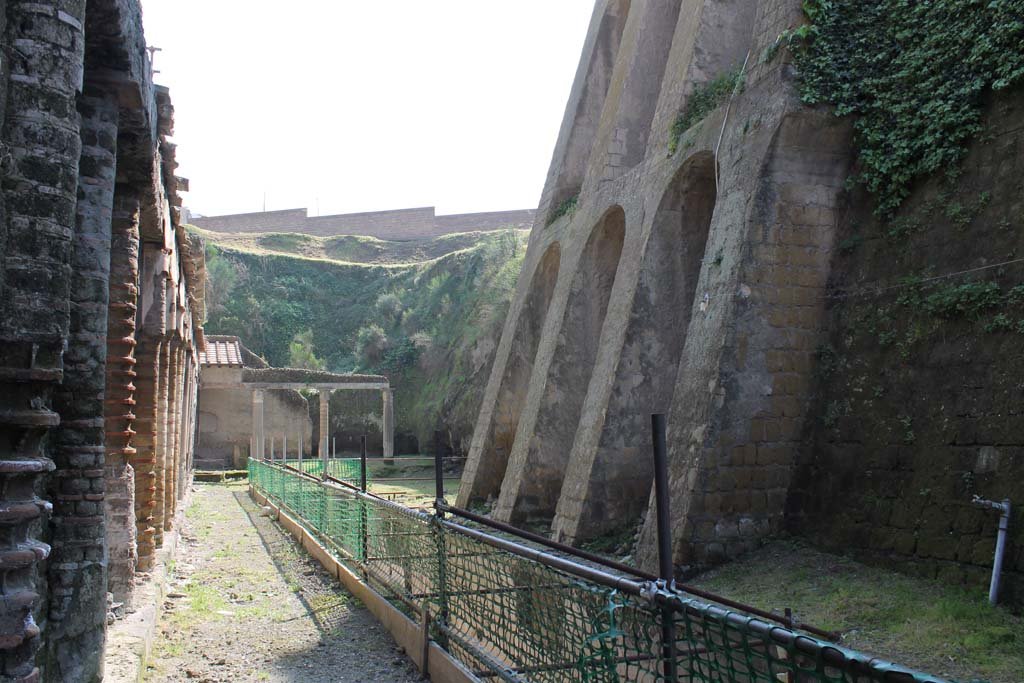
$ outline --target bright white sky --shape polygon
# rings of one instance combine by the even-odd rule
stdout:
[[[170,87],[176,110],[179,173],[192,181],[186,204],[194,211],[208,215],[262,210],[265,192],[267,210],[308,207],[313,215],[339,213],[436,205],[440,214],[536,207],[595,0],[254,0],[142,0],[148,43],[164,50],[156,55],[157,82]]]

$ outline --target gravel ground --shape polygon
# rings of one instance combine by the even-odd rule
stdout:
[[[175,681],[212,682],[258,681],[319,683],[376,681],[402,683],[422,680],[416,668],[362,604],[333,579],[252,502],[244,484],[197,485],[182,534],[170,592],[163,606],[158,634],[145,681]]]

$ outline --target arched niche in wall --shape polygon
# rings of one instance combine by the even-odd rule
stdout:
[[[478,500],[497,495],[504,477],[527,393],[535,359],[560,268],[561,248],[559,242],[553,242],[545,251],[534,271],[526,299],[519,317],[497,399],[489,432],[471,494],[471,499]]]
[[[697,287],[703,265],[707,262],[705,251],[717,197],[713,154],[701,153],[686,163],[670,184],[663,197],[653,223],[635,293],[630,319],[598,447],[584,482],[572,482],[576,490],[563,491],[556,528],[558,535],[576,542],[635,525],[637,518],[646,509],[653,476],[650,414],[668,413],[688,328],[698,293]]]
[[[593,229],[583,250],[574,276],[543,393],[524,471],[513,473],[510,489],[502,491],[502,496],[515,496],[508,518],[516,522],[531,521],[549,523],[554,515],[583,405],[591,379],[608,305],[616,276],[625,236],[625,212],[617,206],[606,213]],[[503,514],[503,501],[499,499],[499,514]],[[506,477],[506,488],[511,478]]]
[[[580,191],[610,85],[627,17],[630,10],[631,0],[610,0],[600,24],[595,46],[588,65],[582,90],[574,112],[564,153],[550,195],[548,219],[568,200]]]

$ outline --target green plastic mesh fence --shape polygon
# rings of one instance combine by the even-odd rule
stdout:
[[[345,563],[397,607],[412,617],[429,613],[432,638],[482,680],[537,681],[752,683],[945,683],[942,679],[908,670],[724,607],[648,584],[635,594],[618,591],[494,546],[460,532],[459,526],[422,512],[368,496],[276,464],[250,461],[250,484],[299,520]],[[303,470],[318,475],[319,462],[303,462]]]

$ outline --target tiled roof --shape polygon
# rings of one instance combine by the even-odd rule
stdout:
[[[206,350],[200,353],[200,362],[202,366],[231,367],[243,367],[242,355],[240,347],[240,341],[238,337],[228,336],[207,335],[205,338]]]

